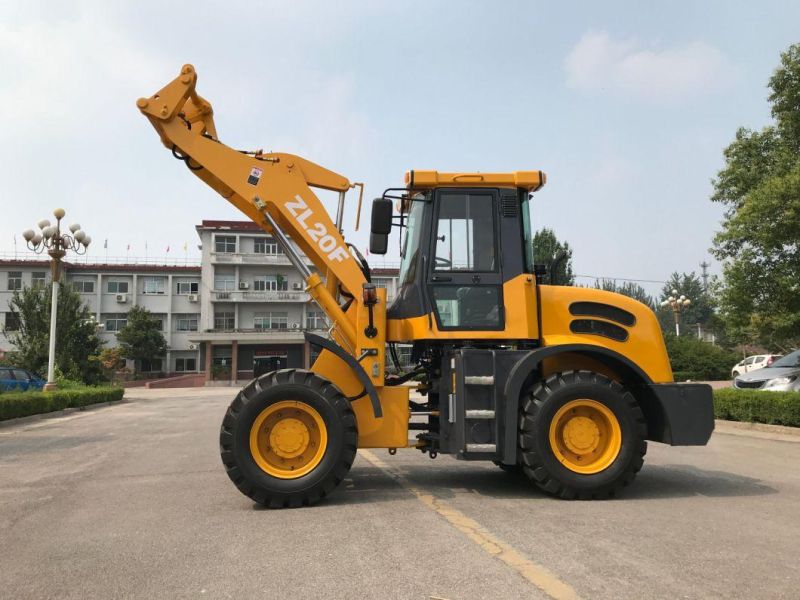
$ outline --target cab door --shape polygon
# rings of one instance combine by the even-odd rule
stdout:
[[[504,330],[505,324],[502,269],[498,240],[498,195],[496,189],[437,189],[434,198],[434,219],[427,274],[429,296],[439,330],[488,331]]]

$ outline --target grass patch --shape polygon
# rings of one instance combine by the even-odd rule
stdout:
[[[751,422],[800,427],[800,392],[777,392],[754,390],[744,390],[728,388],[714,391],[715,418],[736,421]]]
[[[105,402],[122,400],[124,389],[115,387],[85,387],[78,389],[61,389],[51,392],[34,391],[24,392],[6,392],[0,393],[0,421],[61,410],[68,408],[76,408]]]

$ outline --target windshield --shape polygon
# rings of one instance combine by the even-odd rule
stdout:
[[[782,358],[776,361],[770,366],[771,368],[790,367],[795,367],[800,366],[800,350],[798,350],[789,354]]]
[[[399,274],[399,281],[401,286],[414,280],[421,235],[422,219],[425,203],[424,201],[412,201],[410,211],[406,221],[406,233],[401,250],[401,262]]]

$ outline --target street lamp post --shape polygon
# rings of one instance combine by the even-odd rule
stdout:
[[[85,254],[92,238],[86,234],[77,223],[68,226],[72,235],[66,233],[62,234],[60,229],[61,221],[65,215],[64,209],[58,208],[53,211],[57,223],[53,226],[47,218],[38,222],[39,233],[31,229],[22,233],[29,249],[39,254],[46,250],[51,259],[51,270],[52,288],[48,366],[48,380],[43,390],[48,391],[56,389],[55,376],[55,352],[57,317],[57,306],[60,281],[62,270],[62,260],[68,251],[74,251],[77,255]]]
[[[673,311],[676,335],[680,336],[680,313],[687,308],[691,304],[691,300],[684,295],[678,296],[678,291],[673,289],[672,294],[665,300],[661,302],[661,307],[670,307]]]

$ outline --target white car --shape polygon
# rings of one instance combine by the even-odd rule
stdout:
[[[755,355],[745,358],[733,367],[731,373],[732,378],[736,378],[740,375],[754,371],[762,368],[771,366],[773,362],[783,357],[780,355]]]

